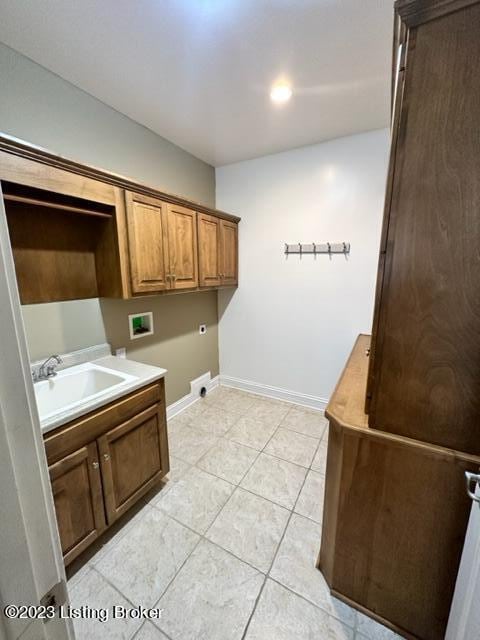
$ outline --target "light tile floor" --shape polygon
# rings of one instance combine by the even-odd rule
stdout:
[[[162,610],[161,619],[148,622],[133,620],[112,620],[103,623],[93,620],[74,621],[78,640],[108,639],[137,640],[393,640],[399,636],[331,596],[322,574],[315,567],[320,545],[328,425],[322,413],[221,386],[168,423],[172,468],[162,489],[144,499],[124,521],[113,527],[106,541],[92,550],[89,559],[69,580],[70,599],[73,606],[110,607],[116,604],[127,606],[154,606]]]

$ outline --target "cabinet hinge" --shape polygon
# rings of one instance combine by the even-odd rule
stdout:
[[[46,607],[53,606],[57,608],[65,604],[67,599],[67,590],[66,585],[64,580],[62,580],[55,584],[40,600],[40,605]]]

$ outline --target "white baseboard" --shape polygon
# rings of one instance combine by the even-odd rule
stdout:
[[[300,393],[288,390],[241,379],[222,374],[220,376],[220,385],[227,386],[246,391],[263,396],[297,404],[320,411],[324,411],[328,403],[327,399]]]
[[[208,392],[219,385],[219,375],[212,378],[210,372],[209,372],[190,382],[191,392],[178,400],[167,407],[167,420],[169,420],[182,412],[200,399],[199,391],[202,386],[205,386]]]

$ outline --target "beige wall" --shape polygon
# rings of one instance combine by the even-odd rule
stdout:
[[[17,137],[78,161],[121,174],[160,189],[212,206],[215,202],[215,173],[214,168],[101,102],[20,54],[0,43],[0,131]]]
[[[214,376],[218,375],[218,353],[217,296],[216,292],[208,292],[148,297],[127,301],[107,299],[101,299],[100,303],[107,340],[114,350],[120,347],[127,347],[127,357],[139,361],[160,366],[168,369],[166,384],[167,404],[171,404],[183,396],[190,392],[190,381],[208,371]],[[153,311],[154,327],[154,335],[133,340],[129,338],[128,321],[128,314]],[[207,332],[204,336],[199,334],[199,324],[207,324]]]
[[[215,202],[215,173],[212,167],[111,108],[20,54],[0,43],[0,131],[28,141],[70,158],[130,177],[146,184],[213,206]],[[189,391],[188,381],[209,370],[216,376],[218,371],[217,309],[215,292],[145,299],[132,302],[102,302],[102,309],[98,299],[27,306],[22,309],[31,359],[39,359],[52,353],[63,353],[103,342],[106,336],[114,347],[127,346],[130,357],[170,369],[167,380],[168,403],[174,401]],[[154,310],[157,327],[155,337],[128,343],[126,316],[134,310]],[[210,329],[205,337],[198,336],[199,322],[206,322]]]
[[[59,354],[73,351],[97,344],[106,343],[105,329],[98,299],[92,299],[55,303],[27,305],[22,307],[23,317],[29,351],[30,359],[34,361],[55,353]]]

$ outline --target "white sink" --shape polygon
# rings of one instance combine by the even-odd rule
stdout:
[[[39,415],[41,422],[63,413],[68,412],[82,405],[86,405],[107,394],[111,393],[121,386],[136,381],[137,377],[92,363],[84,363],[61,371],[54,377],[34,384],[34,388]]]

